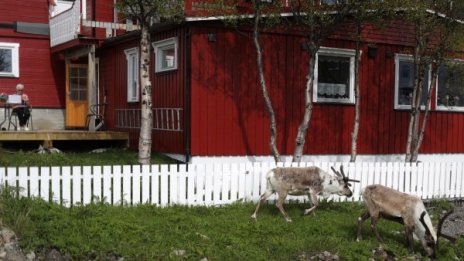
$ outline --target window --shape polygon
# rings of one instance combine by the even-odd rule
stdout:
[[[19,77],[19,44],[15,43],[1,43],[0,41],[0,77]]]
[[[407,55],[397,54],[395,58],[395,109],[411,109],[412,92],[413,93],[415,78],[415,69],[412,55]],[[427,92],[429,85],[429,73],[425,73],[424,78],[422,92],[421,103],[421,107],[424,106],[424,109],[427,99]]]
[[[69,77],[69,97],[71,101],[87,101],[88,97],[87,92],[88,88],[87,87],[87,66],[85,65],[81,65],[75,64],[77,65],[72,65],[69,70],[70,70]]]
[[[163,72],[177,69],[177,37],[171,38],[153,43],[154,50],[155,54],[155,72]]]
[[[315,102],[347,103],[354,104],[354,69],[355,51],[347,49],[321,48],[317,54],[316,61],[313,98]]]
[[[464,62],[455,62],[444,66],[440,66],[438,71],[437,88],[437,98],[436,102],[437,106],[437,109],[450,110],[459,110],[464,111]]]
[[[127,64],[127,102],[139,102],[139,48],[131,48],[124,51],[126,56]]]

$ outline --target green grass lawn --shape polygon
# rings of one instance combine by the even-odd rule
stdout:
[[[273,204],[266,204],[261,208],[257,222],[249,218],[254,209],[253,204],[235,204],[222,207],[191,207],[177,206],[161,208],[151,205],[140,205],[133,207],[122,207],[97,204],[67,208],[37,200],[24,198],[16,199],[4,189],[0,201],[0,209],[3,222],[12,228],[20,238],[20,244],[24,249],[38,252],[42,249],[56,248],[62,253],[67,253],[76,260],[103,260],[110,253],[128,260],[199,260],[205,257],[209,260],[303,260],[301,256],[322,251],[328,251],[338,255],[344,260],[367,260],[372,256],[371,250],[379,246],[370,229],[370,222],[365,223],[363,229],[363,240],[359,244],[355,240],[357,216],[362,212],[362,206],[357,203],[339,203],[323,202],[314,215],[300,216],[303,208],[308,207],[301,204],[289,204],[285,206],[294,223],[287,223]],[[394,252],[397,257],[406,258],[408,254],[402,226],[388,221],[379,221],[379,231],[386,242],[384,247]],[[464,258],[462,251],[464,242],[460,241],[457,247],[443,240],[438,256],[438,260],[451,260],[455,258]],[[418,242],[415,247],[419,254],[425,255]],[[185,251],[183,256],[176,256],[175,251]]]
[[[17,195],[8,189],[1,189],[0,198],[0,216],[3,223],[15,231],[24,250],[39,253],[43,250],[55,248],[62,253],[72,256],[74,260],[105,260],[109,255],[122,256],[126,260],[198,260],[205,258],[210,260],[305,260],[304,257],[324,250],[340,256],[342,260],[368,260],[372,255],[371,251],[379,245],[370,230],[370,221],[365,222],[363,229],[363,239],[361,243],[356,242],[356,221],[363,208],[359,203],[333,203],[323,202],[314,215],[301,217],[302,210],[308,206],[300,204],[289,204],[284,206],[294,221],[288,224],[273,204],[266,204],[261,208],[257,222],[250,218],[255,206],[251,204],[235,204],[222,207],[193,207],[177,206],[162,208],[147,204],[130,207],[113,206],[97,203],[85,206],[64,207],[38,199],[16,198],[11,195]],[[53,166],[137,164],[137,153],[129,150],[112,149],[99,154],[89,153],[38,154],[29,152],[0,150],[0,166]],[[382,219],[379,223],[379,231],[385,241],[384,249],[393,251],[402,261],[409,256],[402,226]],[[438,254],[438,260],[449,260],[464,259],[464,240],[461,239],[456,246],[443,241]],[[165,157],[154,154],[151,163],[175,163]],[[446,206],[438,204],[433,207],[435,213],[429,212],[435,220],[440,210]],[[415,250],[420,254],[425,254],[418,242]],[[175,252],[184,252],[180,257]]]
[[[132,150],[116,149],[109,149],[101,153],[79,152],[70,152],[47,154],[38,154],[32,151],[12,151],[0,149],[0,166],[66,166],[89,165],[129,165],[138,164],[137,160],[138,156],[136,152]],[[157,154],[152,154],[151,164],[171,163],[175,163],[175,161],[163,155]]]

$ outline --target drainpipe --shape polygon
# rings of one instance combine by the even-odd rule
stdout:
[[[86,20],[87,18],[87,11],[86,7],[87,9],[86,1],[88,0],[82,0],[81,8],[82,16],[82,20]]]
[[[185,160],[187,164],[190,161],[191,153],[191,141],[190,143],[191,135],[191,91],[191,34],[191,30],[190,25],[186,24],[186,29],[184,34],[185,50],[185,60],[184,77],[185,81],[184,86],[184,120],[185,124],[184,129],[184,142]]]

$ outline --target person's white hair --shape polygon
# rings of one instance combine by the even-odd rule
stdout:
[[[17,84],[16,86],[16,90],[23,90],[24,89],[24,85],[22,84]]]

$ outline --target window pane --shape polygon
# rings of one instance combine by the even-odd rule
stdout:
[[[167,69],[172,68],[174,67],[174,63],[175,51],[174,46],[170,46],[166,49],[162,50],[162,56],[161,54],[162,60],[162,69]]]
[[[139,100],[138,96],[138,92],[139,70],[139,53],[137,48],[131,48],[133,49],[128,49],[124,51],[126,56],[127,62],[127,101],[130,102],[138,102]]]
[[[464,64],[456,64],[448,66],[441,66],[438,73],[437,102],[437,106],[449,106],[464,107]]]
[[[350,57],[339,57],[324,55],[318,55],[318,98],[350,98]]]
[[[8,73],[12,73],[13,69],[12,68],[12,50],[10,49],[0,49],[0,72]]]
[[[69,82],[69,96],[71,100],[76,101],[86,101],[87,99],[87,77],[86,79],[87,72],[86,68],[71,68]]]
[[[155,73],[169,71],[177,69],[178,64],[177,63],[177,36],[172,38],[166,39],[152,43],[155,53],[155,62],[156,60],[155,69]]]
[[[78,71],[79,77],[86,78],[87,76],[87,68],[79,68]]]
[[[411,61],[399,61],[399,71],[398,80],[399,78],[398,87],[399,89],[398,94],[398,105],[411,105],[412,94],[414,87],[415,78],[414,71],[414,63]],[[423,84],[421,101],[421,105],[425,105],[427,100],[427,92],[429,80],[429,75],[425,72]]]

